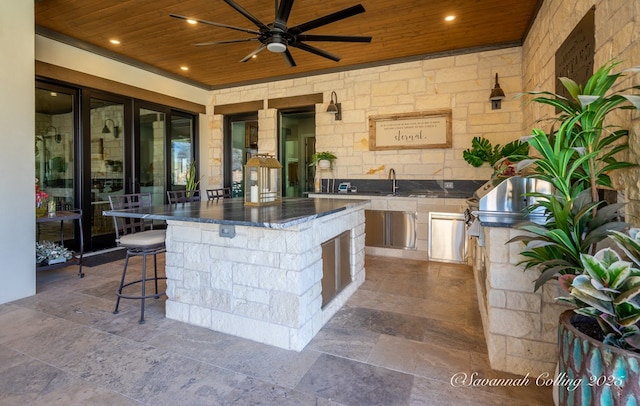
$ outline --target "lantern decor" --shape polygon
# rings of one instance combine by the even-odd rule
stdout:
[[[245,196],[245,205],[252,206],[258,206],[279,204],[282,198],[281,177],[282,165],[272,155],[266,154],[257,154],[249,159],[245,165],[245,186],[244,190]]]

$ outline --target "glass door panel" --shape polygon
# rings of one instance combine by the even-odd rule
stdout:
[[[139,128],[139,136],[136,142],[137,147],[135,151],[135,155],[139,164],[139,191],[143,193],[150,192],[152,197],[152,204],[157,205],[163,205],[165,201],[166,180],[165,176],[166,172],[165,144],[166,126],[166,113],[143,108],[138,109]]]
[[[171,160],[170,165],[171,181],[170,190],[185,190],[186,186],[187,172],[189,168],[190,164],[193,159],[192,153],[193,149],[193,119],[172,115],[171,120],[171,130],[170,134],[171,144]]]
[[[280,162],[283,167],[283,196],[290,197],[302,197],[305,192],[314,192],[314,168],[309,166],[311,156],[315,151],[315,113],[306,111],[298,112],[281,112],[279,136],[280,142]]]
[[[124,118],[125,104],[116,102],[92,98],[90,102],[90,160],[91,194],[90,233],[92,239],[104,235],[110,235],[114,233],[114,227],[112,218],[103,216],[102,212],[109,209],[108,196],[114,194],[124,194],[126,189],[125,180],[125,142],[129,138],[124,125]]]
[[[42,87],[35,87],[35,170],[37,181],[37,187],[45,200],[55,202],[56,210],[68,210],[77,208],[75,193],[76,177],[75,136],[76,94],[74,90],[42,83]],[[58,222],[38,224],[38,236],[40,240],[59,241],[60,237],[60,226]],[[68,239],[74,237],[74,222],[64,222],[64,236]]]
[[[257,114],[251,114],[247,115],[231,116],[226,118],[225,125],[225,156],[229,158],[225,161],[224,172],[224,187],[231,187],[232,197],[240,197],[244,196],[244,166],[248,159],[258,152],[258,127]]]

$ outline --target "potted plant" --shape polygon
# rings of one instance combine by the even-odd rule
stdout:
[[[189,198],[193,197],[196,198],[200,195],[198,189],[201,178],[197,179],[197,168],[195,160],[192,160],[186,174],[186,197]]]
[[[535,284],[535,291],[550,280],[558,279],[577,295],[589,284],[594,284],[594,290],[611,289],[611,280],[603,277],[599,281],[591,275],[594,266],[603,274],[616,270],[601,270],[614,265],[613,256],[609,251],[596,253],[596,245],[610,235],[616,236],[629,225],[618,220],[621,204],[609,204],[600,197],[599,188],[613,188],[611,175],[614,171],[632,167],[632,163],[618,160],[617,155],[628,148],[625,138],[628,134],[628,130],[604,124],[610,113],[617,110],[640,108],[640,94],[624,94],[640,86],[612,91],[613,86],[623,73],[614,74],[610,73],[620,62],[609,62],[603,66],[582,86],[567,78],[559,78],[570,96],[566,98],[551,92],[529,92],[536,97],[532,101],[552,106],[560,112],[552,118],[553,128],[548,134],[536,128],[528,142],[535,154],[522,161],[522,165],[533,164],[533,171],[529,176],[550,182],[555,190],[551,193],[530,193],[538,199],[528,210],[544,209],[546,220],[542,225],[524,221],[516,227],[529,233],[514,238],[509,242],[524,242],[523,259],[520,263],[525,269],[538,268],[541,273]],[[567,386],[559,386],[561,404],[573,404],[579,396],[584,402],[575,404],[606,404],[612,390],[617,398],[623,397],[621,386],[602,388],[604,392],[587,400],[593,385],[598,386],[609,385],[597,380],[607,378],[602,375],[608,366],[601,363],[604,349],[593,350],[593,356],[582,351],[591,345],[581,341],[586,334],[565,333],[581,326],[574,326],[573,311],[560,317],[559,338],[559,374],[581,380],[581,388],[571,392]],[[569,368],[567,361],[572,355],[583,360],[589,358],[589,367]],[[593,307],[577,296],[573,302],[581,309]],[[570,281],[579,284],[573,288],[566,285]],[[587,375],[572,375],[579,370]],[[636,278],[625,273],[623,278]],[[619,349],[624,353],[632,353],[625,349]],[[601,261],[600,265],[594,265],[594,261]],[[583,313],[595,313],[586,309]],[[622,307],[634,306],[628,303]],[[628,71],[639,71],[635,68]]]
[[[58,244],[47,241],[40,242],[36,242],[36,263],[42,265],[50,265],[65,262],[73,257],[73,252]]]
[[[504,176],[512,176],[516,174],[513,168],[512,163],[520,160],[528,154],[529,145],[525,142],[519,140],[515,140],[503,146],[499,144],[493,146],[489,140],[483,137],[473,137],[471,148],[463,151],[463,157],[465,161],[475,167],[480,167],[486,162],[490,164],[494,169],[494,174],[500,174]]]
[[[612,231],[610,235],[629,260],[610,248],[602,249],[592,256],[588,254],[581,255],[584,272],[578,275],[567,274],[560,277],[560,284],[571,296],[558,299],[574,304],[577,309],[565,311],[560,317],[559,336],[560,355],[558,368],[559,376],[581,378],[580,388],[574,391],[563,385],[558,386],[558,405],[625,405],[634,404],[640,397],[640,329],[638,323],[640,319],[640,229],[632,229],[628,235],[617,231]]]
[[[571,95],[570,99],[548,92],[529,92],[536,96],[533,101],[553,106],[561,111],[552,121],[558,127],[547,134],[540,129],[534,129],[532,137],[528,141],[535,154],[522,161],[521,165],[533,165],[533,170],[528,176],[544,180],[552,184],[555,193],[530,193],[538,198],[536,204],[530,206],[529,210],[543,209],[546,214],[546,224],[523,222],[517,226],[531,234],[514,238],[510,242],[522,241],[527,244],[523,252],[525,269],[539,267],[542,273],[535,286],[536,290],[549,280],[566,273],[582,273],[581,253],[594,253],[595,245],[606,237],[609,230],[623,230],[627,224],[616,221],[621,204],[607,205],[598,192],[598,188],[612,188],[611,172],[636,165],[632,163],[617,160],[615,156],[629,147],[624,140],[629,130],[604,125],[604,121],[611,112],[620,109],[640,109],[640,95],[626,95],[624,89],[607,94],[622,73],[611,74],[611,70],[620,62],[610,62],[598,70],[587,82],[584,87],[567,78],[559,78]],[[640,89],[638,85],[629,89]]]
[[[312,155],[311,160],[309,166],[315,166],[321,169],[328,169],[333,168],[333,163],[337,158],[335,154],[331,152],[327,151],[323,151],[321,152],[317,152]]]

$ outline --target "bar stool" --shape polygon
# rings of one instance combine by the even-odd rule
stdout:
[[[198,190],[187,191],[183,190],[176,191],[166,191],[169,204],[181,203],[198,202],[201,200],[200,195],[200,191]]]
[[[154,230],[152,222],[147,223],[144,219],[117,217],[113,216],[116,235],[117,246],[126,248],[126,257],[120,284],[117,293],[117,299],[114,314],[119,314],[120,298],[128,299],[141,300],[141,309],[140,324],[144,323],[145,300],[151,298],[160,298],[165,292],[159,292],[158,281],[168,279],[157,274],[157,254],[165,251],[165,230]],[[109,201],[112,210],[120,210],[150,207],[152,202],[150,193],[134,193],[136,194],[109,195]],[[142,256],[142,275],[140,279],[125,283],[126,274],[129,261],[131,256]],[[123,289],[134,284],[141,284],[141,291],[140,295],[123,294]],[[153,277],[147,278],[147,259],[149,255],[153,255],[154,273]],[[155,285],[155,294],[146,294],[146,285],[148,281],[153,281]]]
[[[224,187],[226,188],[208,189],[206,191],[208,201],[212,201],[215,200],[217,201],[222,198],[231,198],[231,188],[229,187]]]

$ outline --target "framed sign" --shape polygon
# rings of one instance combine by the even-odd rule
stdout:
[[[452,144],[451,135],[451,109],[397,114],[369,116],[369,150],[377,150],[414,149],[437,148],[450,148]]]

